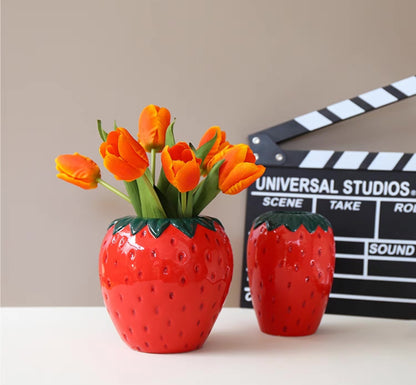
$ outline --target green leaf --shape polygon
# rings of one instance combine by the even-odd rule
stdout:
[[[262,214],[255,218],[253,222],[253,227],[256,228],[265,222],[268,231],[272,231],[280,226],[285,226],[289,231],[295,232],[302,224],[309,233],[313,233],[319,225],[325,232],[332,227],[328,219],[318,213],[314,213],[301,211],[269,211]]]
[[[163,207],[167,216],[173,218],[179,216],[178,209],[178,205],[176,204],[179,191],[173,186],[169,184],[166,189],[162,192],[157,186],[154,187],[156,192]]]
[[[139,191],[137,184],[135,181],[131,181],[133,182],[124,182],[125,184],[126,190],[130,199],[137,216],[142,216],[142,212],[141,207],[142,206],[140,198]]]
[[[161,204],[158,196],[150,181],[148,176],[145,174],[136,180],[140,196],[142,216],[146,218],[165,218],[166,214]]]
[[[98,130],[100,136],[104,143],[106,141],[108,134],[102,129],[101,120],[97,120],[97,124]]]
[[[163,167],[161,167],[158,181],[157,186],[160,189],[158,190],[165,191],[170,185],[170,184],[166,177]]]
[[[165,137],[165,145],[167,145],[170,147],[174,146],[176,143],[174,136],[173,130],[175,122],[176,122],[176,117],[170,124],[167,129]]]
[[[224,161],[223,159],[215,164],[206,177],[197,187],[194,192],[193,201],[193,216],[199,215],[202,211],[218,194],[221,191],[218,186],[219,176],[219,172],[220,168]]]
[[[128,216],[114,220],[110,225],[109,228],[114,225],[113,234],[114,234],[121,230],[129,224],[134,217],[130,216]]]
[[[132,235],[134,235],[138,233],[141,229],[145,227],[147,223],[145,219],[139,217],[135,217],[135,218],[130,217],[129,223],[130,225]]]
[[[212,148],[217,138],[217,134],[215,134],[215,136],[210,140],[204,144],[199,148],[195,150],[195,154],[197,158],[201,159],[202,161],[202,165],[204,161],[209,152]]]
[[[178,208],[179,210],[178,201],[180,193],[174,186],[169,183],[164,172],[163,167],[160,169],[160,173],[156,189],[157,193],[160,198],[162,204],[165,209],[167,216],[172,217],[178,217],[179,215]]]
[[[198,225],[200,225],[211,231],[216,231],[215,224],[216,223],[223,228],[222,224],[218,219],[206,216],[202,217],[180,218],[144,218],[128,216],[114,220],[110,225],[109,228],[114,225],[113,234],[115,234],[129,225],[132,235],[135,235],[147,225],[150,232],[156,239],[171,225],[172,225],[184,234],[190,238],[194,237]]]

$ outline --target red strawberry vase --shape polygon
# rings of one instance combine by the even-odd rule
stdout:
[[[208,217],[198,217],[174,219],[144,219],[136,217],[125,217],[112,222],[103,240],[99,257],[99,273],[102,292],[106,308],[118,332],[127,345],[138,351],[152,353],[173,353],[190,351],[200,348],[207,338],[221,310],[231,282],[233,267],[233,257],[230,243],[222,225],[218,220]]]
[[[327,219],[321,215],[307,212],[292,212],[270,211],[256,218],[249,233],[247,248],[247,258],[248,276],[253,305],[261,331],[268,334],[284,336],[301,336],[314,334],[318,328],[326,308],[333,280],[335,260],[335,246],[333,232],[331,225]]]

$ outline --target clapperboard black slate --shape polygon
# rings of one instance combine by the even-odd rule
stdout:
[[[320,213],[328,218],[333,225],[336,244],[336,265],[333,286],[327,309],[327,313],[395,318],[416,319],[416,155],[397,152],[337,151],[316,150],[308,151],[283,151],[279,148],[278,143],[365,113],[416,95],[416,75],[377,89],[298,117],[292,120],[250,135],[250,145],[257,157],[258,163],[266,166],[266,173],[248,189],[245,228],[246,240],[253,219],[261,213],[271,210],[303,210]],[[244,256],[241,296],[241,307],[252,307],[246,269],[246,260]]]

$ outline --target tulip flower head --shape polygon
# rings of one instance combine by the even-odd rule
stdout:
[[[59,155],[55,160],[57,169],[59,173],[57,175],[58,178],[78,186],[84,189],[93,189],[97,187],[97,181],[100,177],[100,169],[96,163],[89,158],[77,153],[71,154]]]
[[[125,128],[118,127],[116,130],[109,133],[106,141],[101,144],[100,150],[105,166],[118,180],[131,181],[141,177],[144,173],[149,164],[148,158],[144,149],[131,135]]]
[[[196,158],[195,154],[187,143],[183,142],[179,142],[172,147],[166,146],[163,150],[161,156],[162,167],[169,182],[181,192],[187,192],[192,190],[197,186],[200,179],[200,169],[201,159]]]
[[[224,162],[221,166],[219,172],[219,187],[223,193],[233,195],[238,193],[245,189],[249,186],[265,172],[265,166],[255,164],[256,159],[252,151],[247,144],[239,144],[238,145],[232,146],[219,153],[216,157],[212,158],[208,168],[211,169],[215,163],[224,158]]]
[[[138,125],[139,128],[138,133],[139,142],[144,147],[147,152],[149,152],[153,149],[159,152],[165,147],[165,138],[167,129],[170,123],[171,115],[169,110],[165,108],[154,105],[149,105],[143,109],[140,115]]]
[[[206,143],[211,140],[216,136],[215,141],[211,149],[206,156],[202,165],[204,173],[206,173],[208,164],[212,158],[218,153],[222,151],[230,146],[229,142],[226,141],[226,133],[218,126],[213,126],[207,130],[201,139],[198,148],[200,148]]]

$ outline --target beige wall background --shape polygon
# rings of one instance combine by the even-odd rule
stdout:
[[[78,152],[90,156],[102,165],[98,150],[100,141],[96,129],[96,118],[102,119],[105,127],[110,130],[114,119],[135,134],[140,110],[150,102],[168,107],[177,118],[176,137],[197,144],[202,133],[213,124],[221,125],[232,143],[247,142],[247,135],[300,115],[415,74],[416,1],[412,0],[318,0],[313,1],[239,0],[182,0],[172,1],[150,0],[2,0],[2,215],[1,270],[2,306],[102,305],[97,270],[98,249],[107,226],[112,219],[133,213],[128,204],[101,188],[85,191],[56,179],[53,159],[59,154]],[[283,144],[286,149],[324,149],[416,152],[416,99],[412,98]],[[220,218],[227,230],[234,249],[236,267],[227,306],[238,306],[244,234],[245,192],[237,196],[219,196],[204,213]],[[116,184],[111,175],[104,172],[105,179]]]

